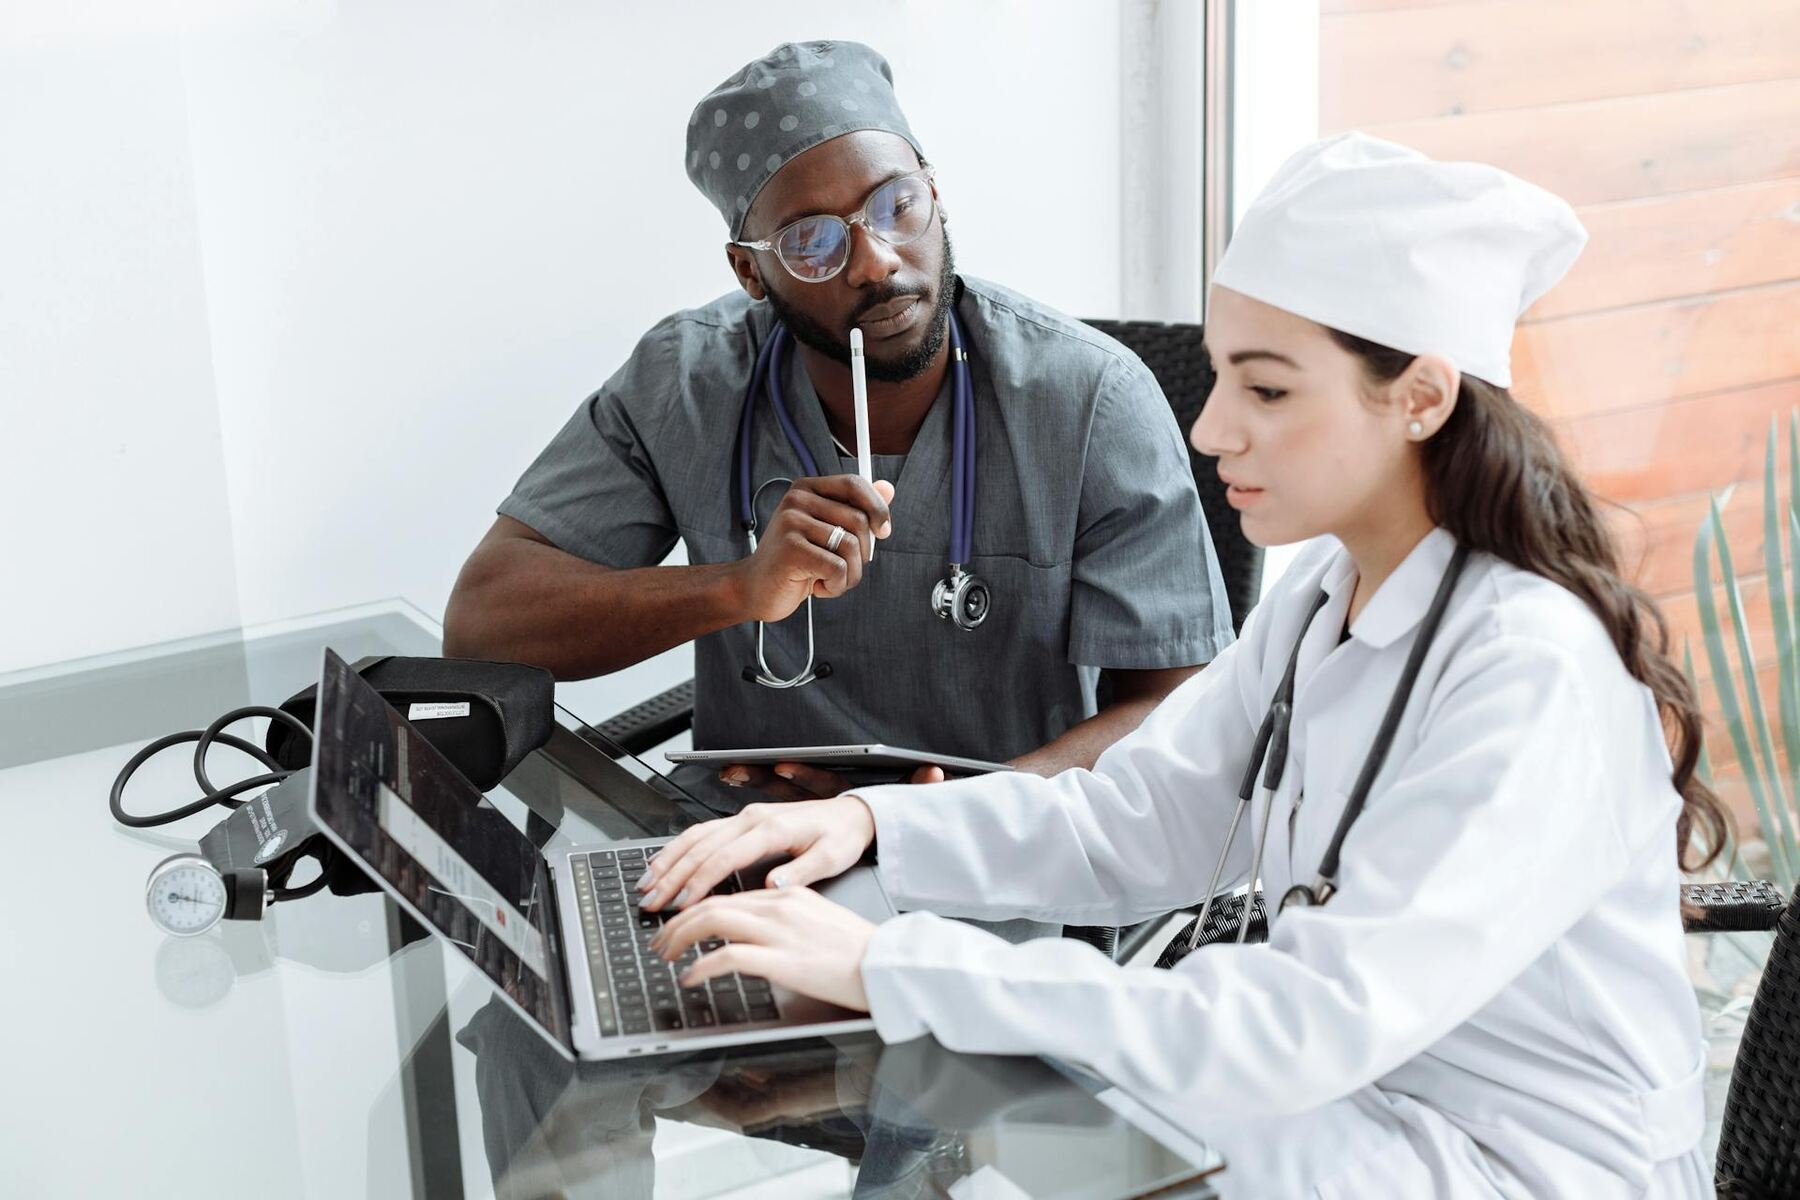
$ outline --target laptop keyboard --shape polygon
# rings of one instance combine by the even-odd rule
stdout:
[[[665,913],[642,912],[637,884],[659,847],[637,847],[573,855],[571,861],[602,1037],[737,1025],[779,1020],[779,1012],[767,979],[733,974],[717,977],[698,988],[681,988],[676,978],[702,954],[727,943],[711,938],[688,950],[674,963],[665,962],[649,945],[665,921]],[[740,890],[735,876],[714,889],[716,895]]]

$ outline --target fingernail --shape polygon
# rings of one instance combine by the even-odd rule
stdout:
[[[784,779],[791,780],[795,773],[793,768],[779,766],[774,768],[774,773],[778,776]]]
[[[684,886],[676,895],[673,902],[676,907],[681,907],[686,904],[689,896],[689,889]]]
[[[772,874],[768,877],[770,883],[777,889],[785,887],[787,883],[787,879],[785,875],[777,874]]]
[[[877,533],[879,537],[886,538],[891,533],[891,522],[883,522]]]
[[[644,896],[641,904],[648,905],[654,905],[660,903],[660,892],[653,890]]]
[[[724,773],[723,778],[726,783],[736,786],[747,782],[749,778],[748,771],[743,768],[730,768]]]
[[[634,885],[639,892],[643,892],[652,887],[655,881],[655,876],[653,872],[648,872]]]
[[[690,982],[692,978],[693,972],[691,969],[682,973],[678,978],[678,984],[683,987],[687,987],[692,986]]]

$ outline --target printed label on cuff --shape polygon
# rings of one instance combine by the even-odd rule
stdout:
[[[415,702],[409,706],[408,719],[414,721],[446,718],[465,717],[470,716],[471,706],[469,702]]]

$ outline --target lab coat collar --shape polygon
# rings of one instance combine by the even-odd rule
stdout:
[[[1387,647],[1419,624],[1428,609],[1456,548],[1455,538],[1444,529],[1436,527],[1420,541],[1371,598],[1350,627],[1350,637],[1377,649]],[[1335,599],[1341,590],[1353,586],[1358,575],[1347,551],[1343,551],[1329,570],[1322,585]]]

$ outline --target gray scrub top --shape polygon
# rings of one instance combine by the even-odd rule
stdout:
[[[933,586],[946,575],[950,520],[951,398],[944,387],[907,455],[879,457],[877,474],[894,482],[893,525],[859,586],[837,599],[814,601],[817,654],[833,674],[802,687],[775,691],[742,677],[755,658],[755,624],[745,622],[697,641],[694,745],[704,749],[875,741],[1000,761],[1042,746],[1094,712],[1097,670],[1166,668],[1206,663],[1233,640],[1229,608],[1180,433],[1154,377],[1131,352],[1097,331],[992,284],[964,278],[957,302],[972,366],[977,440],[973,570],[989,583],[994,601],[987,621],[967,633],[936,616],[929,604]],[[693,564],[742,559],[749,549],[734,513],[731,466],[747,377],[774,320],[770,307],[739,292],[664,320],[647,333],[624,366],[581,405],[498,508],[568,552],[615,569],[659,564],[680,537]],[[784,375],[785,404],[820,470],[854,473],[854,463],[841,460],[799,355],[792,353]],[[759,390],[752,458],[751,486],[804,472]],[[805,606],[767,631],[768,663],[779,676],[795,674],[805,660]],[[785,488],[764,490],[757,512],[764,529]],[[609,635],[599,617],[591,636]]]

